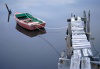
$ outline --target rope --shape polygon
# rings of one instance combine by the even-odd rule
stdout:
[[[47,29],[57,29],[55,30],[67,28],[68,26],[56,28],[51,28],[43,26],[40,24],[40,26],[45,27]]]
[[[92,44],[92,46],[94,50],[97,54],[94,55],[94,57],[98,55],[99,61],[97,62],[100,62],[100,52],[96,50],[95,46],[94,48],[94,44],[93,40],[91,40]]]
[[[67,28],[67,26],[63,27],[55,28],[44,27],[47,29],[56,29],[57,30]]]
[[[91,40],[92,46],[94,50],[97,54],[93,55],[96,56],[98,55],[100,59],[100,52],[96,50],[95,45],[94,47],[94,42],[95,41]]]
[[[65,26],[65,27],[54,28],[44,27],[47,29],[57,29],[55,30],[67,28],[69,26]],[[45,26],[39,25],[43,27]]]
[[[59,56],[60,56],[60,54],[54,46],[55,45],[53,45],[46,39],[40,36],[38,36],[42,39],[54,49]],[[44,32],[44,31],[40,29],[37,27],[36,26],[37,29],[43,32]]]
[[[56,55],[62,56],[60,54],[54,46],[54,45],[50,43],[47,39],[40,36],[38,36],[42,39],[48,44],[53,48],[51,49],[55,49],[53,50],[58,54]]]
[[[35,26],[36,28],[42,32],[44,32],[44,31]]]
[[[42,39],[54,49],[57,54],[61,57],[60,53],[59,53],[52,43],[50,43],[47,39],[40,36],[38,36]],[[48,29],[60,29],[68,27],[66,26],[67,27],[55,28],[51,28],[45,27]],[[37,27],[36,26],[37,29],[43,32],[44,32],[44,31],[40,29]]]

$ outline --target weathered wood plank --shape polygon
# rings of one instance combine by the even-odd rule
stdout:
[[[90,58],[88,57],[82,57],[81,68],[82,69],[91,69]]]
[[[81,58],[80,60],[81,55],[81,51],[79,50],[74,50],[73,52],[73,56],[71,58],[71,62],[70,69],[80,69],[80,64]]]

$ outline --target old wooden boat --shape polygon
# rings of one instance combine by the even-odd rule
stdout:
[[[38,18],[33,17],[33,16],[28,13],[17,13],[19,12],[15,13],[14,17],[15,17],[17,23],[22,27],[29,30],[33,30],[37,29],[44,28],[46,23],[42,20]]]

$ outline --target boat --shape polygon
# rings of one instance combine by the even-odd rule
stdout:
[[[16,20],[16,23],[22,27],[29,30],[34,30],[42,28],[44,28],[46,23],[44,23],[46,22],[38,18],[34,17],[28,13],[22,13],[16,12],[14,16]]]

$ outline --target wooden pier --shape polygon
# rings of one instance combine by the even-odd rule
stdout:
[[[90,37],[89,21],[88,21],[88,25],[86,22],[86,20],[88,20],[90,20],[90,18],[85,19],[87,18],[86,17],[82,18],[81,17],[77,17],[73,16],[73,17],[70,18],[72,19],[68,19],[68,26],[66,38],[67,46],[67,51],[66,56],[64,55],[59,58],[59,64],[61,60],[62,62],[63,60],[62,65],[62,67],[63,67],[63,64],[67,64],[65,65],[70,66],[65,68],[61,68],[60,68],[58,64],[58,69],[92,69],[91,67],[92,63],[91,65],[91,59],[93,56],[93,54],[91,50]]]
[[[90,56],[93,56],[91,51],[91,47],[90,43],[87,39],[86,32],[84,30],[84,24],[80,17],[79,17],[75,18],[77,19],[76,21],[74,16],[73,18],[72,16],[71,21],[71,35],[72,39],[71,37],[72,42],[72,46],[73,52],[72,50],[73,54],[71,58],[71,62],[70,69],[91,69],[90,58]]]

